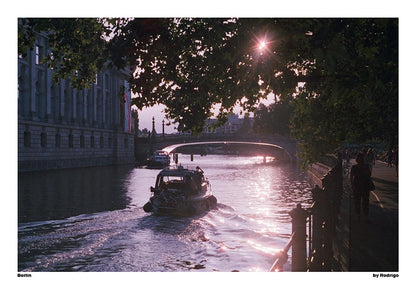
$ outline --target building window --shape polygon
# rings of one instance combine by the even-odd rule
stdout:
[[[68,137],[68,144],[69,148],[73,148],[73,136],[71,133]]]
[[[47,146],[47,134],[44,132],[42,132],[41,135],[41,146],[42,148],[46,148]]]
[[[110,82],[109,75],[107,74],[105,74],[105,88],[108,90],[110,87]]]
[[[100,148],[104,148],[104,138],[101,134],[100,139]]]
[[[31,133],[27,131],[25,131],[24,134],[24,147],[31,147]]]
[[[90,141],[90,145],[92,149],[94,146],[94,136],[91,136]]]
[[[103,79],[102,74],[97,74],[96,82],[97,86],[98,86],[102,87],[103,85]]]
[[[83,134],[80,136],[80,147],[83,148],[85,147],[85,138]]]
[[[50,60],[54,61],[52,60],[54,60],[53,52],[50,52],[49,54],[50,56]],[[53,66],[49,68],[52,69],[50,70],[54,71],[54,67]]]
[[[35,47],[35,64],[38,65],[41,63],[42,59],[42,47],[37,45]]]
[[[126,137],[124,140],[124,147],[127,148],[128,148],[128,144],[129,146],[128,142],[128,138]]]
[[[108,147],[111,148],[112,148],[112,139],[110,136],[108,139]]]
[[[58,132],[55,136],[55,147],[58,148],[61,146],[61,136]]]

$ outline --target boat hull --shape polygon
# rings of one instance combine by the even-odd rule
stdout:
[[[161,203],[158,203],[157,199],[152,199],[144,205],[144,210],[147,212],[151,212],[158,215],[165,215],[188,216],[197,215],[208,211],[216,208],[217,200],[214,195],[210,195],[202,198],[196,199],[186,200],[176,203],[176,205],[165,205]]]
[[[149,159],[148,161],[147,159],[146,165],[151,168],[163,168],[167,166],[169,166],[170,162],[166,160],[155,160]]]
[[[170,165],[170,159],[169,154],[161,150],[158,150],[154,152],[154,154],[147,159],[147,166],[151,168],[162,168]]]
[[[216,207],[217,199],[213,196],[209,182],[204,176],[204,173],[199,166],[194,170],[186,169],[181,166],[176,167],[168,167],[162,170],[158,175],[156,179],[155,186],[150,188],[153,195],[143,208],[145,212],[152,212],[155,214],[169,214],[173,215],[186,216],[198,214],[205,212]]]

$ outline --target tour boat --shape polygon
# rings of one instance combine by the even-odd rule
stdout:
[[[155,187],[149,188],[153,194],[143,208],[145,212],[152,212],[155,214],[167,214],[185,216],[196,215],[207,211],[216,207],[217,201],[216,197],[212,193],[209,181],[205,178],[204,173],[200,167],[196,167],[196,170],[186,169],[181,166],[176,167],[168,167],[162,170],[158,175],[156,179]]]
[[[156,150],[147,160],[147,166],[150,167],[164,167],[169,165],[170,163],[170,158],[168,153],[162,150]]]

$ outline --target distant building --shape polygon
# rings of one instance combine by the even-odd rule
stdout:
[[[206,120],[204,132],[206,134],[235,134],[242,131],[243,126],[249,128],[251,128],[253,124],[253,119],[248,117],[246,118],[239,118],[237,114],[232,114],[226,117],[228,118],[228,119],[226,123],[222,126],[216,127],[218,128],[213,128],[213,127],[217,122],[219,120],[210,118],[211,119]]]
[[[134,142],[130,108],[131,100],[129,86],[127,82],[127,74],[121,71],[105,69],[97,75],[96,83],[88,89],[78,90],[71,88],[68,81],[62,80],[58,85],[52,81],[52,70],[40,62],[48,49],[48,40],[46,35],[38,34],[35,43],[34,49],[28,52],[26,58],[18,57],[18,172],[26,171],[67,168],[130,163],[134,161]],[[124,98],[120,94],[120,89],[125,89]]]

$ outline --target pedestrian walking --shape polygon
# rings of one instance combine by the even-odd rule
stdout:
[[[348,148],[345,148],[344,153],[344,174],[347,175],[349,174],[350,168],[351,152]]]
[[[389,149],[387,157],[388,168],[389,167],[393,166],[392,165],[393,155],[393,150]]]
[[[357,164],[352,166],[350,176],[351,184],[353,191],[354,200],[356,212],[358,216],[359,221],[361,221],[361,206],[363,211],[364,217],[366,222],[370,223],[368,218],[369,212],[369,195],[370,191],[375,189],[374,185],[371,179],[371,173],[368,165],[364,161],[365,157],[365,153],[361,152],[357,155],[356,160]]]
[[[369,167],[370,171],[370,175],[371,175],[373,167],[374,167],[375,163],[375,155],[373,150],[374,149],[370,147],[367,152],[367,163]]]

